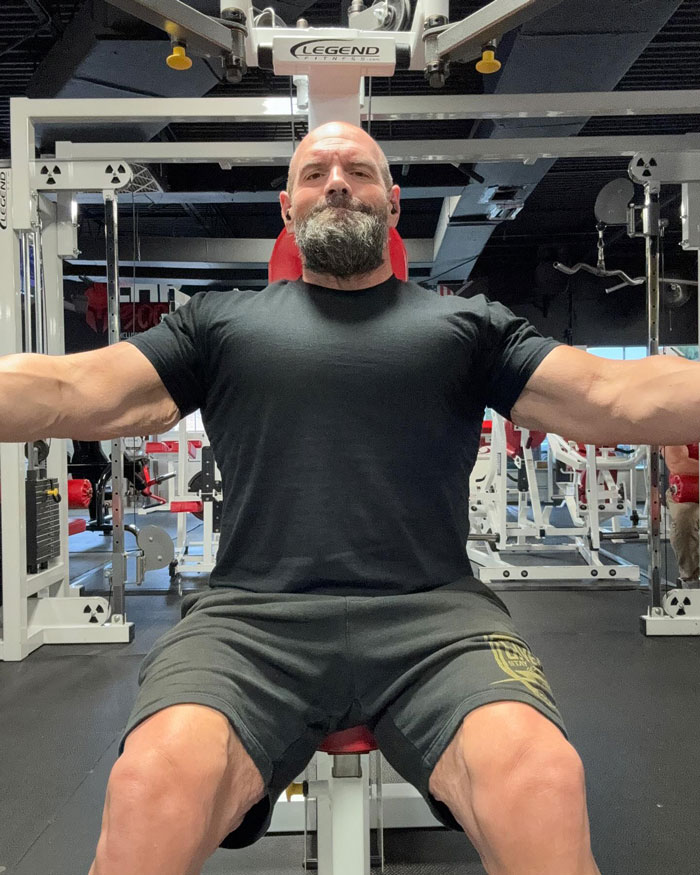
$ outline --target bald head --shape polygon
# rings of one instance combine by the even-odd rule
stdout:
[[[299,169],[305,160],[314,150],[325,149],[331,150],[340,146],[353,145],[363,151],[377,166],[382,180],[387,190],[392,188],[392,179],[386,157],[374,139],[360,127],[346,122],[329,122],[310,131],[302,140],[293,155],[290,164],[287,182],[287,191],[291,196],[296,180]]]

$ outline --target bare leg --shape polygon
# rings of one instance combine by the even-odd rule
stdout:
[[[128,736],[123,754],[113,768],[109,782],[97,855],[88,875],[198,875],[204,862],[216,849],[225,836],[239,825],[248,809],[265,795],[261,776],[224,715],[212,709],[197,705],[179,705],[164,709],[142,723]]]
[[[430,789],[434,796],[448,806],[475,846],[489,875],[601,875],[591,852],[583,767],[577,754],[556,726],[529,705],[512,702],[498,702],[478,708],[466,717],[459,731],[440,759],[431,776]]]

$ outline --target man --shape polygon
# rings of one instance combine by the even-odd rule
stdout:
[[[363,723],[369,725],[389,762],[421,791],[442,823],[467,832],[490,875],[595,875],[598,871],[591,852],[582,763],[569,742],[541,665],[517,632],[501,600],[473,578],[464,548],[468,526],[468,486],[486,403],[523,426],[571,435],[582,442],[679,444],[699,438],[698,365],[659,357],[630,363],[607,361],[543,338],[523,320],[483,298],[442,297],[393,277],[387,251],[387,231],[400,220],[399,191],[375,142],[357,127],[336,122],[314,130],[296,150],[280,201],[284,224],[295,234],[304,265],[302,280],[274,284],[261,292],[208,293],[196,296],[154,330],[108,349],[59,358],[20,354],[0,361],[0,440],[20,441],[52,435],[85,439],[162,432],[199,406],[223,476],[224,502],[220,549],[210,591],[185,600],[183,620],[160,640],[141,666],[140,691],[107,790],[103,826],[91,875],[194,875],[220,843],[233,848],[253,843],[267,828],[272,801],[305,765],[326,733]],[[687,419],[668,415],[669,399],[686,398]]]
[[[698,502],[675,502],[670,488],[666,493],[666,507],[671,520],[670,541],[678,562],[681,586],[691,582],[697,582],[700,577],[700,556],[698,506]],[[698,443],[686,445],[665,447],[663,453],[669,476],[677,475],[698,478],[699,469],[698,454]]]

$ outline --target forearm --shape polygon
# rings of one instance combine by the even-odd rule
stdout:
[[[55,436],[59,437],[61,414],[66,392],[59,357],[30,354],[18,354],[0,357],[0,442],[20,442]]]
[[[639,361],[616,363],[620,380],[615,381],[616,391],[611,404],[611,425],[619,442],[642,443],[657,445],[678,445],[696,443],[700,437],[700,364],[671,356],[653,356]]]

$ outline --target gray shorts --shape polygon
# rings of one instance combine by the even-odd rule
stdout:
[[[275,799],[304,769],[325,735],[361,724],[370,727],[386,759],[401,776],[419,790],[438,819],[448,827],[461,830],[447,808],[429,794],[429,778],[437,762],[467,714],[485,703],[507,700],[529,704],[567,733],[540,664],[516,630],[504,604],[479,581],[469,578],[425,592],[402,595],[356,597],[303,594],[258,594],[222,588],[184,598],[182,620],[158,641],[141,666],[139,694],[120,746],[133,727],[158,711],[175,704],[194,703],[217,709],[228,718],[265,781],[269,795],[250,810],[241,826],[221,844],[226,847],[245,847],[263,836],[268,829]]]

